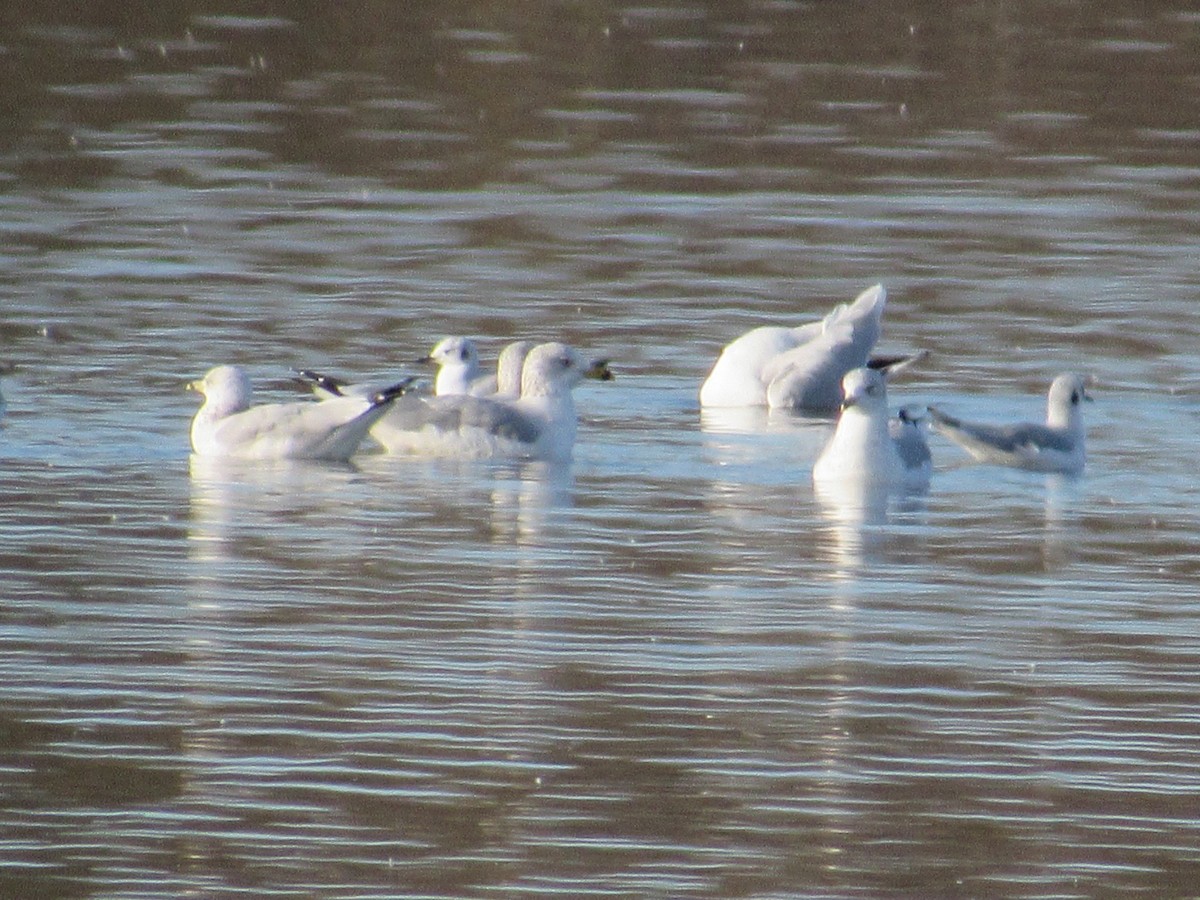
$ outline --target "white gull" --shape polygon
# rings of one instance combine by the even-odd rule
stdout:
[[[210,370],[202,379],[189,383],[188,388],[203,394],[204,401],[193,419],[190,432],[192,448],[197,455],[255,459],[296,459],[347,460],[356,450],[371,428],[401,394],[407,382],[368,396],[342,397],[321,402],[306,401],[252,406],[252,389],[249,376],[238,366],[222,365]]]
[[[520,396],[515,399],[458,395],[426,397],[412,395],[401,398],[371,430],[372,437],[391,453],[427,456],[460,457],[484,457],[503,456],[558,461],[571,458],[577,429],[577,415],[572,390],[585,376],[606,380],[612,377],[605,360],[587,361],[578,351],[560,342],[535,345],[529,352],[523,364]]]
[[[904,357],[870,362],[869,356],[881,333],[881,320],[887,297],[883,285],[875,285],[862,293],[850,304],[841,304],[821,320],[796,327],[764,326],[751,330],[725,347],[700,390],[701,406],[765,406],[819,414],[834,414],[841,401],[841,379],[851,369],[869,365],[875,368],[904,362]]]
[[[415,361],[421,364],[431,364],[437,366],[437,374],[434,381],[434,394],[438,396],[466,395],[481,396],[496,392],[496,382],[494,377],[481,371],[480,360],[476,344],[469,338],[458,336],[449,336],[441,339],[432,349],[429,354]]]
[[[1092,399],[1087,392],[1089,379],[1074,373],[1063,373],[1054,379],[1048,392],[1046,420],[1044,424],[1026,423],[1002,425],[967,422],[950,415],[935,407],[930,407],[929,412],[937,430],[964,449],[979,461],[1017,467],[1036,471],[1074,474],[1083,470],[1085,463],[1085,431],[1081,403]]]
[[[842,409],[834,432],[814,465],[813,480],[819,484],[842,483],[893,488],[919,489],[928,485],[932,470],[931,456],[923,433],[914,417],[904,414],[896,421],[889,421],[885,372],[863,367],[847,372],[842,381],[843,396]]]

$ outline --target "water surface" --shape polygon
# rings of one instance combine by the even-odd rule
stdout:
[[[442,4],[423,12],[381,2],[254,16],[239,8],[93,2],[85,12],[14,10],[0,27],[0,64],[10,87],[0,142],[0,358],[13,361],[0,452],[0,895],[25,897],[1010,896],[1187,896],[1199,882],[1200,561],[1194,465],[1197,406],[1200,19],[1185,3],[993,3]],[[580,388],[580,439],[571,465],[398,460],[367,453],[350,465],[228,466],[189,459],[186,431],[196,403],[181,386],[219,361],[246,365],[268,400],[291,396],[288,371],[303,364],[361,378],[399,372],[448,333],[471,334],[491,356],[512,336],[557,337],[614,357],[618,380]],[[934,354],[892,390],[894,403],[940,403],[968,417],[1039,418],[1050,379],[1064,368],[1095,373],[1087,473],[1073,480],[978,466],[935,436],[932,489],[861,514],[812,490],[808,473],[831,425],[779,414],[702,415],[695,394],[721,345],[756,323],[812,319],[879,280],[890,289],[883,347]]]

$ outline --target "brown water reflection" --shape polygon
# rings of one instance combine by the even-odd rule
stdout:
[[[1197,407],[1200,18],[1185,3],[994,3],[336,4],[273,8],[113,3],[8,9],[0,21],[1,362],[11,360],[0,460],[0,896],[169,896],[1184,896],[1200,881],[1197,821],[1198,524],[1192,470]],[[353,466],[230,467],[188,463],[186,382],[218,361],[242,363],[283,396],[290,366],[315,366],[361,377],[389,374],[451,332],[472,334],[490,354],[512,336],[558,336],[614,356],[617,381],[581,388],[577,458],[567,467],[358,459]],[[938,438],[930,493],[866,506],[816,495],[808,475],[829,423],[776,415],[699,413],[695,391],[721,344],[755,323],[813,317],[880,279],[890,288],[885,344],[934,352],[896,391],[896,403],[943,401],[968,417],[1036,416],[1048,377],[1068,367],[1099,375],[1086,475],[1070,482],[975,466]]]

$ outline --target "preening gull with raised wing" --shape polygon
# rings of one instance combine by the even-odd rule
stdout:
[[[765,406],[818,414],[836,413],[842,399],[841,382],[847,371],[864,366],[879,367],[903,361],[904,357],[870,362],[870,354],[881,333],[881,320],[887,297],[883,285],[876,285],[861,293],[851,304],[841,304],[821,320],[796,327],[764,326],[751,330],[725,347],[699,392],[702,406]]]

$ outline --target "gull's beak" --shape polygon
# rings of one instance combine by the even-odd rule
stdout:
[[[593,361],[585,372],[584,377],[589,379],[603,381],[612,381],[615,377],[609,366],[609,360],[605,359],[601,359]]]
[[[202,378],[197,380],[189,381],[184,386],[184,390],[199,393],[203,393],[203,382]]]
[[[435,363],[435,359],[431,355],[426,355],[413,360],[414,364],[423,365],[430,365]]]
[[[854,388],[851,392],[844,394],[841,409],[844,411],[861,404],[869,392],[860,385]]]

